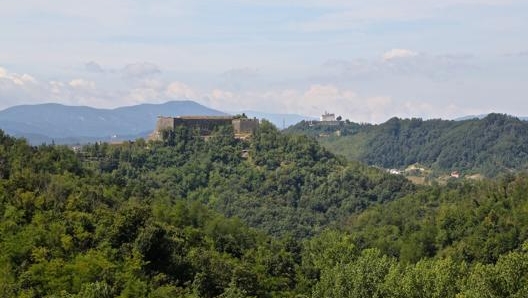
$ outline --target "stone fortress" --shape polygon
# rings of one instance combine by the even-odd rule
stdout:
[[[167,130],[172,130],[180,126],[184,126],[190,128],[199,132],[200,136],[206,138],[217,128],[221,126],[232,125],[234,133],[236,138],[244,139],[250,137],[258,127],[260,121],[256,118],[250,119],[241,117],[227,116],[184,116],[172,117],[158,116],[158,118],[155,130],[151,135],[149,139],[156,140],[161,140],[162,131]]]

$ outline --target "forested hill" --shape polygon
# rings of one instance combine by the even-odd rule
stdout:
[[[246,280],[247,292],[267,298],[273,291],[293,289],[294,281],[290,252],[272,252],[274,245],[269,237],[283,235],[291,238],[296,248],[298,240],[314,235],[372,204],[394,200],[412,191],[414,186],[406,180],[356,163],[349,163],[332,155],[310,137],[282,135],[271,123],[263,122],[251,141],[235,140],[231,126],[224,127],[206,141],[189,129],[181,128],[166,134],[163,142],[147,142],[143,140],[119,145],[97,144],[86,146],[75,153],[67,147],[43,145],[36,147],[29,146],[25,141],[0,134],[0,297],[40,297],[59,292],[88,294],[82,291],[106,291],[110,293],[121,293],[122,297],[143,297],[141,293],[161,291],[188,293],[195,291],[202,297],[216,296],[228,289],[233,278]],[[255,228],[260,232],[249,229],[245,225]],[[223,216],[238,218],[227,220]]]
[[[368,164],[388,168],[403,168],[416,163],[421,164],[441,172],[459,171],[465,174],[480,174],[491,177],[501,173],[528,169],[528,123],[517,118],[501,114],[490,114],[484,118],[459,121],[437,120],[405,119],[393,118],[382,124],[376,125],[341,122],[338,126],[324,125],[313,125],[309,122],[301,122],[288,129],[288,133],[300,133],[316,136],[321,143],[332,152],[343,155],[352,160],[358,160]]]
[[[143,297],[147,298],[256,297],[526,297],[528,293],[528,177],[511,175],[499,182],[450,181],[446,186],[415,187],[403,178],[336,157],[324,149],[312,137],[284,135],[265,121],[251,141],[235,140],[230,126],[218,131],[207,141],[183,128],[164,133],[164,141],[148,143],[141,139],[119,145],[97,144],[86,146],[75,152],[68,147],[44,145],[33,147],[0,131],[0,297],[43,297],[78,298]]]
[[[200,202],[230,217],[237,216],[249,225],[260,229],[272,235],[292,235],[298,239],[315,234],[320,229],[337,222],[341,219],[374,203],[386,202],[402,196],[413,190],[412,185],[402,177],[396,177],[355,162],[349,162],[335,156],[321,146],[312,138],[304,136],[291,136],[280,133],[270,122],[263,122],[250,142],[234,139],[232,128],[224,126],[206,141],[186,128],[180,127],[166,134],[164,142],[148,144],[143,142],[119,146],[85,146],[81,156],[86,162],[97,161],[97,169],[123,183],[132,190],[146,196],[163,196]]]

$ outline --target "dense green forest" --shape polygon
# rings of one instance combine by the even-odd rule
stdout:
[[[445,186],[415,186],[405,179],[334,155],[308,136],[283,134],[265,121],[250,141],[236,140],[228,127],[216,131],[207,141],[185,128],[164,132],[161,142],[138,141],[117,145],[93,144],[74,151],[68,147],[51,145],[33,146],[0,132],[0,297],[381,297],[527,297],[528,290],[528,176],[509,175],[493,181],[472,182],[451,181]]]
[[[528,122],[517,118],[501,114],[490,114],[482,119],[473,119],[461,121],[409,119],[403,119],[393,118],[384,123],[377,125],[342,122],[338,125],[313,125],[309,122],[302,122],[289,128],[287,132],[295,134],[305,134],[317,137],[326,148],[335,153],[345,156],[350,159],[385,168],[405,168],[410,165],[417,163],[433,169],[438,173],[447,173],[453,171],[459,171],[466,174],[481,174],[488,177],[494,177],[500,174],[515,171],[523,171],[528,169]]]

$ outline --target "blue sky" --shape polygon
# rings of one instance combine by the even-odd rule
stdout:
[[[391,117],[453,118],[465,115],[500,112],[523,116],[528,115],[527,91],[528,87],[528,2],[521,0],[424,0],[358,1],[270,0],[266,1],[238,0],[195,1],[139,0],[90,1],[62,0],[47,1],[21,0],[3,2],[0,7],[0,109],[15,105],[49,102],[110,108],[120,106],[190,98],[211,107],[227,111],[248,110],[316,116],[326,110],[358,122],[382,122]]]

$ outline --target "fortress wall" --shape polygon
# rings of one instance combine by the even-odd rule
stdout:
[[[249,134],[254,133],[257,128],[259,124],[258,119],[254,118],[256,119],[233,119],[233,121],[232,122],[235,134]]]
[[[194,116],[172,117],[163,117],[159,116],[156,126],[156,130],[151,135],[151,139],[160,139],[162,130],[171,130],[179,126],[183,126],[200,131],[200,135],[205,136],[209,135],[217,128],[221,126],[232,125],[234,133],[237,135],[245,135],[247,136],[253,134],[258,127],[259,123],[258,119],[247,119],[243,118],[239,119],[233,119],[232,117],[220,116]]]
[[[227,125],[231,125],[232,119],[227,117],[225,118],[207,118],[174,118],[174,126],[184,126],[196,129],[198,129],[202,135],[206,135],[211,133],[216,127]]]
[[[174,129],[175,125],[174,118],[172,117],[158,117],[158,120],[156,126],[156,130],[157,132],[161,132],[163,130],[170,129]]]

